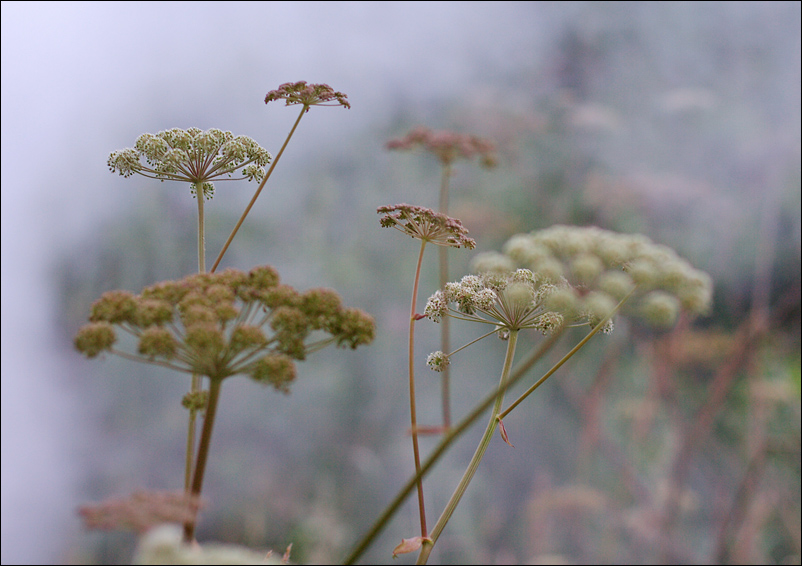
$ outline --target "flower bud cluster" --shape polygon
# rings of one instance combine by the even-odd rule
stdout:
[[[216,129],[205,131],[195,128],[184,130],[176,128],[153,134],[143,134],[136,140],[135,147],[113,152],[108,159],[108,167],[126,178],[136,173],[151,178],[189,182],[194,196],[200,190],[206,198],[211,198],[214,191],[213,180],[259,180],[265,175],[264,167],[272,160],[270,153],[261,147],[251,138],[244,136],[234,137],[232,133]],[[241,177],[232,178],[240,170]]]
[[[91,359],[106,350],[123,356],[217,379],[241,373],[286,392],[295,375],[295,360],[304,360],[307,354],[332,343],[352,349],[372,341],[374,333],[374,319],[360,310],[342,307],[338,294],[328,289],[314,289],[301,293],[289,286],[280,284],[277,272],[268,265],[247,272],[231,269],[216,274],[196,274],[178,281],[167,281],[145,288],[139,296],[122,290],[108,292],[92,305],[88,324],[81,328],[75,339],[75,347]],[[116,350],[117,328],[137,338],[137,354]]]
[[[436,212],[428,208],[406,204],[399,204],[378,207],[377,212],[383,215],[380,220],[381,226],[394,228],[410,236],[439,246],[460,248],[465,247],[471,249],[475,248],[475,241],[467,236],[468,231],[462,224],[460,220],[452,218],[444,214]]]
[[[350,109],[350,104],[347,99],[347,95],[343,93],[334,91],[329,85],[323,84],[307,84],[305,80],[293,83],[285,83],[281,85],[275,90],[269,91],[264,99],[266,104],[275,100],[286,100],[286,106],[303,104],[307,112],[311,106],[341,106]]]
[[[512,236],[503,247],[503,253],[478,254],[473,265],[475,271],[497,273],[520,266],[530,269],[542,280],[555,282],[566,281],[571,285],[564,285],[549,298],[548,306],[558,312],[580,314],[593,325],[606,316],[620,300],[635,290],[621,311],[658,328],[673,325],[681,309],[693,314],[703,314],[709,309],[712,298],[712,281],[707,274],[694,268],[671,249],[654,243],[644,236],[617,233],[594,227],[574,227],[558,225],[545,230]]]
[[[497,165],[496,147],[493,142],[476,136],[464,135],[449,131],[433,131],[419,125],[402,138],[389,141],[386,145],[387,149],[394,150],[409,150],[420,146],[432,154],[445,165],[451,164],[458,159],[471,159],[478,155],[482,167],[491,168]]]

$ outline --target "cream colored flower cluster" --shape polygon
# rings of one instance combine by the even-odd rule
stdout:
[[[200,189],[206,198],[211,198],[214,191],[212,180],[259,180],[265,175],[264,167],[273,159],[268,151],[262,148],[252,139],[246,136],[234,137],[232,133],[216,129],[205,131],[195,128],[184,130],[176,128],[153,134],[143,134],[136,140],[135,147],[112,152],[108,160],[109,169],[127,178],[136,173],[154,179],[191,182],[193,195]],[[241,177],[232,178],[240,170]]]
[[[681,310],[697,315],[707,313],[712,301],[712,281],[707,274],[694,268],[670,248],[654,243],[644,236],[617,233],[594,227],[575,227],[558,225],[545,230],[513,236],[503,247],[503,254],[493,252],[477,255],[472,266],[478,272],[505,273],[520,267],[528,268],[545,281],[566,282],[549,300],[549,306],[557,312],[585,314],[591,323],[607,315],[623,297],[634,291],[622,308],[623,313],[634,316],[655,327],[666,327],[673,324]]]

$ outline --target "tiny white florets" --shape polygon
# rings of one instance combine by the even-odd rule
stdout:
[[[437,351],[430,354],[427,359],[427,364],[431,370],[438,372],[444,371],[447,366],[450,365],[450,359],[443,351]]]

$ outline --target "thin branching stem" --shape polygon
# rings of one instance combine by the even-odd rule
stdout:
[[[355,563],[370,546],[376,538],[384,529],[407,498],[415,488],[419,479],[426,475],[445,453],[450,446],[493,404],[497,397],[499,391],[493,391],[472,409],[462,420],[449,430],[421,465],[421,470],[408,480],[374,523],[371,528],[355,546],[343,562],[347,565]],[[546,339],[523,360],[513,370],[505,386],[505,391],[524,377],[531,367],[545,355],[554,345],[562,334],[562,330],[558,330]]]
[[[248,205],[241,216],[228,238],[221,250],[210,271],[214,273],[227,250],[258,197],[278,162],[304,114],[310,108],[306,105],[303,105],[300,113],[278,153],[273,160],[269,168]]]
[[[450,368],[446,365],[441,375],[441,398],[443,418],[443,428],[446,432],[451,426],[450,391]],[[439,212],[448,215],[449,183],[452,168],[450,163],[444,163],[442,173],[439,200]],[[448,256],[449,250],[447,246],[441,246],[439,250],[439,288],[443,289],[449,280]],[[441,323],[441,351],[448,352],[450,348],[450,320],[445,316]]]
[[[199,444],[190,493],[192,496],[199,497],[201,492],[206,464],[208,457],[211,438],[222,383],[222,379],[210,379],[209,397],[207,405],[201,437]],[[194,534],[196,523],[196,519],[184,523],[184,542],[189,543],[194,540]]]
[[[518,338],[519,330],[511,330],[509,335],[504,363],[495,400],[489,421],[477,448],[458,485],[433,529],[428,540],[423,542],[417,564],[426,564],[429,556],[440,535],[453,514],[468,486],[474,476],[492,438],[498,423],[496,418],[501,407],[509,378]]]
[[[594,335],[601,331],[604,326],[629,298],[634,292],[635,288],[633,288],[618,304],[609,315],[600,321],[585,338],[584,338],[575,346],[542,377],[522,394],[516,401],[498,415],[498,420],[502,420],[505,417],[527,397],[532,393],[588,342]]]

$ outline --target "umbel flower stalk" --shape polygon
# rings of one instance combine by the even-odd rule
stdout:
[[[213,128],[205,132],[194,127],[184,130],[175,128],[154,134],[143,134],[136,140],[135,147],[113,152],[108,161],[110,170],[126,177],[136,174],[160,180],[184,181],[190,183],[190,191],[197,200],[198,212],[197,249],[199,274],[206,272],[205,225],[204,200],[212,198],[214,191],[213,180],[256,180],[265,178],[264,166],[272,160],[271,154],[249,137],[243,136],[234,137],[232,133]],[[203,405],[199,375],[193,375],[185,405],[189,408],[189,414],[185,468],[185,489],[189,490],[195,441],[196,413]]]
[[[450,179],[453,171],[453,163],[458,160],[469,160],[478,155],[482,168],[494,168],[497,163],[495,144],[488,140],[475,136],[463,135],[450,131],[434,131],[422,126],[415,128],[404,137],[389,141],[386,146],[389,150],[410,150],[421,147],[441,163],[441,176],[438,213],[448,215]],[[451,426],[450,391],[450,375],[449,368],[445,367],[441,374],[441,398],[443,418],[442,428],[435,427],[436,431],[447,431]],[[439,255],[439,287],[443,288],[449,280],[448,257],[448,247],[441,246],[438,251]],[[441,325],[441,351],[450,351],[450,324],[448,319],[444,319]]]
[[[408,354],[411,432],[416,473],[420,473],[420,455],[418,441],[418,431],[416,411],[414,365],[414,326],[418,316],[416,310],[417,295],[423,256],[426,244],[430,243],[440,246],[475,248],[475,242],[467,236],[467,231],[460,221],[426,208],[407,204],[378,207],[377,212],[383,215],[380,220],[381,227],[391,227],[421,241],[413,284],[410,312]],[[422,481],[419,477],[417,484],[421,533],[420,537],[410,544],[417,544],[427,538],[427,531]]]
[[[284,83],[275,90],[268,92],[265,98],[265,104],[278,100],[285,100],[285,106],[301,105],[301,110],[288,135],[249,203],[226,241],[212,267],[211,272],[215,271],[242,224],[252,208],[298,126],[303,115],[313,106],[340,106],[350,109],[350,105],[345,94],[335,91],[329,86],[325,84],[307,84],[305,80],[294,83]]]
[[[599,331],[612,332],[612,316],[621,309],[653,326],[662,327],[672,324],[681,308],[692,314],[702,314],[709,308],[711,289],[709,276],[693,268],[668,248],[654,244],[645,237],[624,235],[593,228],[576,228],[560,226],[544,231],[513,237],[504,248],[508,255],[486,254],[474,260],[474,266],[484,272],[479,276],[467,276],[459,283],[449,284],[430,298],[424,314],[436,322],[446,315],[475,322],[495,324],[500,338],[509,340],[499,391],[488,425],[476,451],[455,491],[429,537],[421,547],[418,563],[424,564],[476,471],[497,425],[504,441],[511,445],[502,419],[552,375]],[[538,328],[545,333],[554,331],[572,319],[574,324],[590,323],[594,329],[540,379],[504,411],[500,410],[518,331],[524,327]],[[429,366],[436,370],[448,364],[448,356],[439,351],[429,357]],[[512,271],[516,259],[533,268]],[[456,311],[449,308],[449,303],[458,303]],[[538,308],[549,309],[538,315]]]
[[[149,363],[208,378],[210,387],[203,427],[193,474],[190,493],[192,497],[200,496],[222,381],[240,373],[286,394],[296,375],[295,361],[304,360],[308,354],[331,344],[352,349],[372,341],[374,333],[374,320],[361,310],[342,307],[338,294],[328,289],[314,289],[301,293],[289,286],[280,284],[277,272],[267,265],[246,272],[230,269],[218,274],[197,274],[178,281],[168,281],[145,288],[139,296],[123,291],[108,292],[92,305],[89,324],[80,329],[75,339],[75,347],[90,359],[107,352],[129,359]],[[137,342],[136,352],[130,352],[117,346],[117,331],[133,336]],[[194,539],[195,518],[185,523],[184,534],[187,541]]]

